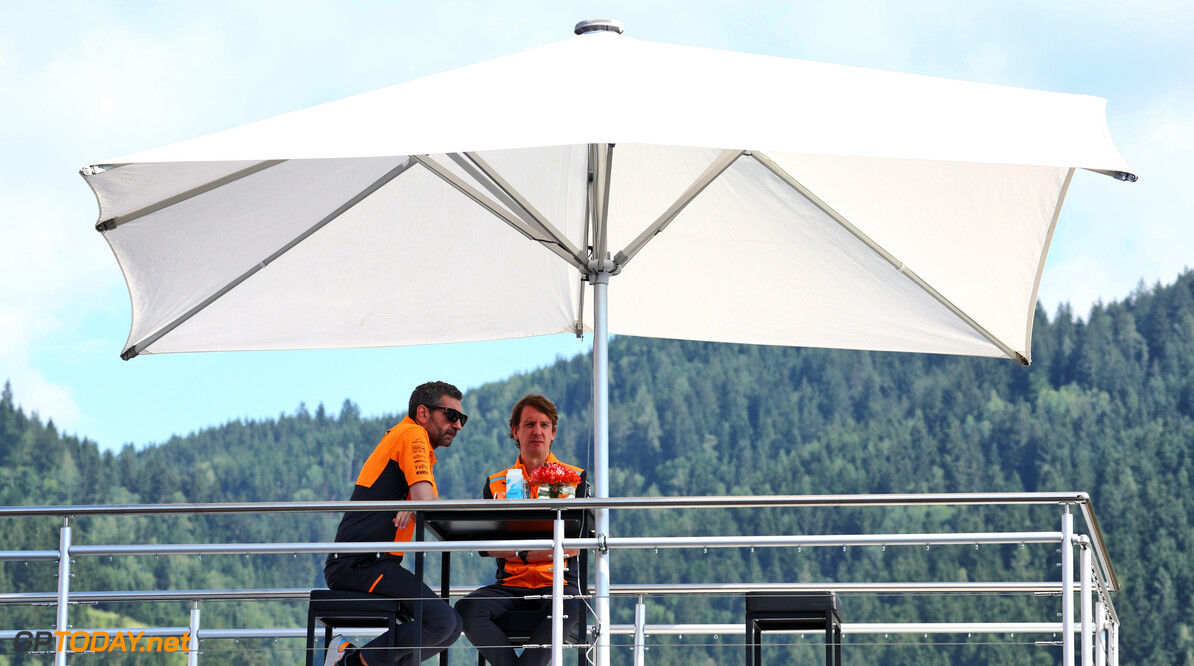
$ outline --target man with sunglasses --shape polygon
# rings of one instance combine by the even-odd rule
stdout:
[[[477,589],[458,602],[456,608],[463,620],[466,635],[488,663],[494,666],[543,666],[550,662],[550,648],[526,648],[519,656],[504,632],[496,623],[497,618],[512,610],[537,611],[543,616],[527,643],[540,645],[551,644],[552,632],[550,616],[554,563],[552,550],[500,551],[480,554],[497,558],[497,583]],[[518,401],[512,410],[509,434],[521,451],[513,466],[490,475],[483,486],[482,494],[485,499],[505,499],[507,473],[513,469],[521,469],[525,480],[536,470],[548,463],[564,465],[580,476],[576,497],[588,496],[586,475],[583,469],[560,462],[551,451],[557,428],[558,412],[551,400],[540,394],[529,394]],[[564,601],[563,636],[568,636],[579,622],[581,606],[576,567],[565,565],[564,595],[575,595]],[[565,550],[566,559],[576,557],[577,550]],[[530,489],[531,497],[536,496],[536,489]]]
[[[453,385],[443,382],[428,382],[417,387],[410,396],[407,416],[387,432],[361,468],[350,501],[438,500],[438,493],[433,471],[436,460],[435,449],[449,446],[468,418],[461,410],[462,393]],[[455,642],[462,631],[462,622],[458,614],[434,592],[400,564],[404,553],[398,551],[378,553],[332,553],[326,560],[324,574],[329,588],[366,592],[396,598],[409,615],[415,615],[414,599],[422,598],[422,660],[434,656]],[[412,539],[415,523],[413,511],[345,512],[336,534],[335,542],[406,542]],[[388,637],[384,634],[361,648],[356,648],[339,635],[328,645],[324,666],[352,666],[389,663],[389,655],[385,652]],[[413,622],[397,626],[394,643],[399,663],[408,664],[418,637]]]

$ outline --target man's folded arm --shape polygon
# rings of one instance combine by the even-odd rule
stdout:
[[[438,495],[432,483],[425,481],[420,481],[413,484],[409,489],[407,498],[412,501],[431,501],[438,500]],[[408,511],[400,511],[395,515],[394,524],[398,529],[405,529],[415,517],[414,512]]]

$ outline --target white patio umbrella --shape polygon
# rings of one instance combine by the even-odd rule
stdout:
[[[101,230],[123,269],[132,301],[132,326],[122,357],[165,352],[412,345],[594,331],[594,491],[608,497],[608,333],[745,343],[1003,356],[1027,365],[1038,283],[1062,201],[1077,167],[1135,181],[1109,137],[1102,99],[634,40],[613,21],[582,22],[573,39],[87,167],[82,172],[99,201]],[[608,626],[608,559],[597,556],[597,620]],[[608,664],[608,634],[602,634],[597,660]],[[598,532],[608,534],[608,513],[598,511]]]

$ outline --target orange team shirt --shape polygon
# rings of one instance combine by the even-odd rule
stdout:
[[[523,563],[517,559],[504,560],[499,558],[497,562],[496,582],[504,586],[524,588],[536,588],[552,586],[552,561],[543,562]],[[483,499],[492,499],[500,493],[506,493],[506,474],[511,469],[522,469],[526,478],[525,468],[520,455],[514,466],[491,475],[487,478],[482,494]],[[582,468],[562,462],[550,452],[544,463],[558,463],[570,468],[581,476],[581,481],[577,488],[577,497],[588,497],[588,486],[586,473]],[[567,567],[564,579],[574,586],[578,585],[578,574],[575,567]],[[531,490],[532,497],[537,497],[537,488]]]
[[[438,492],[433,473],[436,458],[426,430],[407,416],[384,435],[361,469],[350,499],[354,501],[382,501],[407,500],[411,485],[423,481],[430,482],[434,491]],[[415,526],[413,521],[404,529],[400,530],[393,525],[395,510],[375,512],[345,512],[337,532],[335,541],[388,541],[403,542],[412,540]],[[401,551],[390,554],[401,556]]]

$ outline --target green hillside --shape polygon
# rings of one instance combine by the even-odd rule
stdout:
[[[1084,321],[1064,307],[1051,317],[1038,309],[1030,369],[1003,360],[746,346],[619,337],[611,342],[611,495],[629,496],[1038,491],[1091,492],[1123,590],[1113,598],[1122,624],[1123,663],[1194,664],[1194,574],[1190,569],[1194,426],[1194,273],[1186,272],[1172,286],[1141,287],[1127,300],[1094,307]],[[100,453],[93,442],[61,435],[51,423],[21,412],[7,387],[0,402],[0,505],[311,500],[344,499],[360,463],[400,412],[366,418],[348,401],[335,414],[321,406],[262,421],[235,421],[150,447]],[[724,549],[613,553],[614,582],[1042,580],[1059,576],[1048,551],[1016,548],[935,548],[929,553],[910,548]],[[510,463],[516,453],[503,428],[511,404],[528,390],[548,393],[562,409],[557,455],[586,467],[591,459],[591,359],[579,357],[468,392],[463,403],[471,421],[436,467],[442,496],[478,497],[484,475]],[[1058,529],[1058,507],[1031,510],[949,509],[614,513],[615,534],[801,534]],[[77,558],[73,590],[320,586],[320,557]],[[328,540],[334,532],[336,516],[284,515],[85,518],[74,521],[76,543]],[[1030,644],[1050,637],[878,637],[849,638],[847,663],[926,664],[1058,663],[1059,650]],[[847,621],[1045,620],[1058,608],[1058,599],[993,596],[886,597],[851,594],[843,602]],[[204,603],[204,627],[300,626],[305,608],[298,603]],[[737,637],[655,637],[651,664],[741,663]],[[740,600],[716,598],[651,600],[649,622],[739,622]],[[151,625],[185,626],[187,604],[125,604],[71,609],[74,627],[110,625],[112,612]],[[204,645],[203,664],[245,663],[246,650],[268,663],[301,663],[291,641]],[[57,548],[58,519],[3,519],[4,549]],[[53,563],[0,565],[0,592],[53,590]],[[53,622],[53,608],[0,605],[0,629],[46,628]],[[492,571],[480,557],[458,556],[459,583],[482,583]],[[164,663],[161,658],[103,656],[77,657],[78,663]],[[632,602],[615,602],[615,623],[632,621]],[[471,651],[457,650],[452,663],[476,663]],[[793,648],[791,660],[804,659],[810,648]]]

